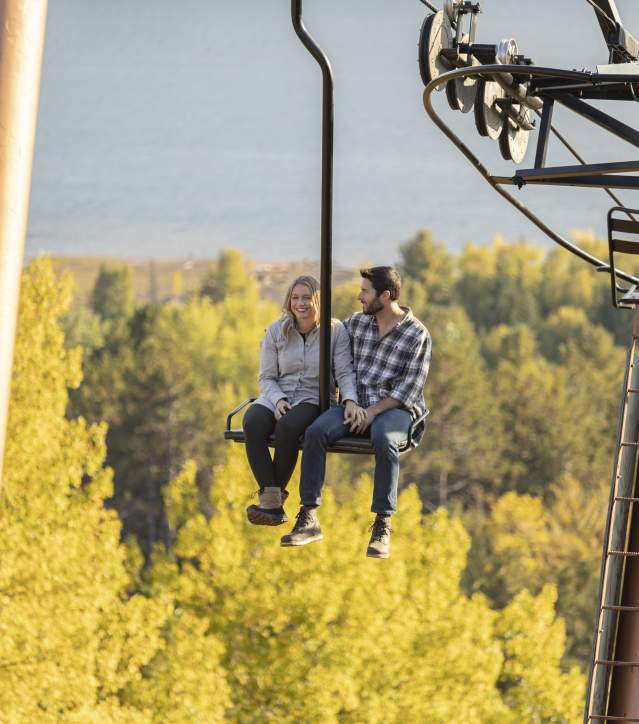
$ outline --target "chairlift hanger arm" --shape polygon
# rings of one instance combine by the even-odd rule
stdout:
[[[332,284],[331,276],[332,264],[332,219],[333,197],[333,139],[334,118],[333,75],[331,66],[327,56],[308,33],[302,21],[302,0],[291,0],[291,16],[294,29],[301,42],[319,64],[323,75],[322,139],[321,229],[320,318],[323,322],[320,326],[320,407],[323,412],[330,407],[330,376],[331,306]]]

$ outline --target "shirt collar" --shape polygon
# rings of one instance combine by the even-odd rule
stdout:
[[[395,329],[405,324],[413,319],[413,314],[411,308],[400,305],[400,307],[405,313],[404,317],[392,328]],[[378,328],[377,320],[375,315],[370,315],[371,319],[370,323],[376,328]]]

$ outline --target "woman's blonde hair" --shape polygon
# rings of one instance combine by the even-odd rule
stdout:
[[[311,293],[311,303],[315,312],[315,322],[319,325],[320,317],[320,284],[312,275],[301,275],[294,280],[288,288],[282,308],[283,318],[282,330],[286,335],[295,323],[295,318],[292,311],[291,302],[292,293],[296,285],[301,284],[306,286]]]

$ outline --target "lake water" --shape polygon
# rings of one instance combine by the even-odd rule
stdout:
[[[319,257],[319,207],[321,74],[292,31],[289,0],[90,0],[54,0],[50,4],[27,251],[31,255],[42,249],[56,254],[214,257],[223,246],[236,246],[260,261],[311,259]],[[424,115],[415,46],[426,8],[417,0],[305,0],[304,14],[308,29],[331,57],[336,78],[334,257],[342,264],[395,261],[398,245],[424,227],[456,249],[469,240],[487,244],[497,232],[512,240],[523,236],[546,245],[543,235],[494,193]],[[583,68],[606,62],[607,53],[593,11],[584,0],[485,0],[477,40],[490,43],[509,36],[540,65]],[[562,230],[587,227],[603,234],[606,209],[612,204],[602,191],[524,190],[521,195]],[[632,149],[559,112],[556,121],[589,160],[609,161],[635,158]],[[506,172],[496,144],[477,136],[472,115],[452,114],[440,93],[438,107],[496,172]],[[617,2],[627,27],[639,36],[639,8],[635,0]],[[622,117],[636,124],[639,104],[623,104]]]

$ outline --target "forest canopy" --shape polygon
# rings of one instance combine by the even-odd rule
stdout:
[[[151,722],[292,721],[573,722],[581,717],[586,667],[592,633],[599,557],[630,316],[611,310],[608,281],[558,250],[545,254],[527,243],[469,246],[454,254],[423,231],[401,247],[402,299],[432,331],[433,359],[425,393],[432,417],[423,445],[402,459],[401,492],[392,559],[383,566],[364,557],[370,478],[370,462],[339,457],[329,465],[327,498],[322,514],[326,542],[309,550],[291,551],[277,546],[279,532],[247,527],[243,511],[254,486],[241,448],[230,449],[220,436],[227,412],[256,391],[259,342],[265,326],[279,315],[278,305],[265,299],[240,252],[225,250],[192,290],[173,280],[169,294],[142,303],[135,298],[131,271],[124,262],[102,267],[85,305],[72,305],[72,279],[43,258],[31,263],[23,279],[1,510],[0,709],[12,721]],[[334,315],[343,317],[356,309],[357,275],[334,290]],[[601,256],[601,243],[584,237],[582,244]]]

